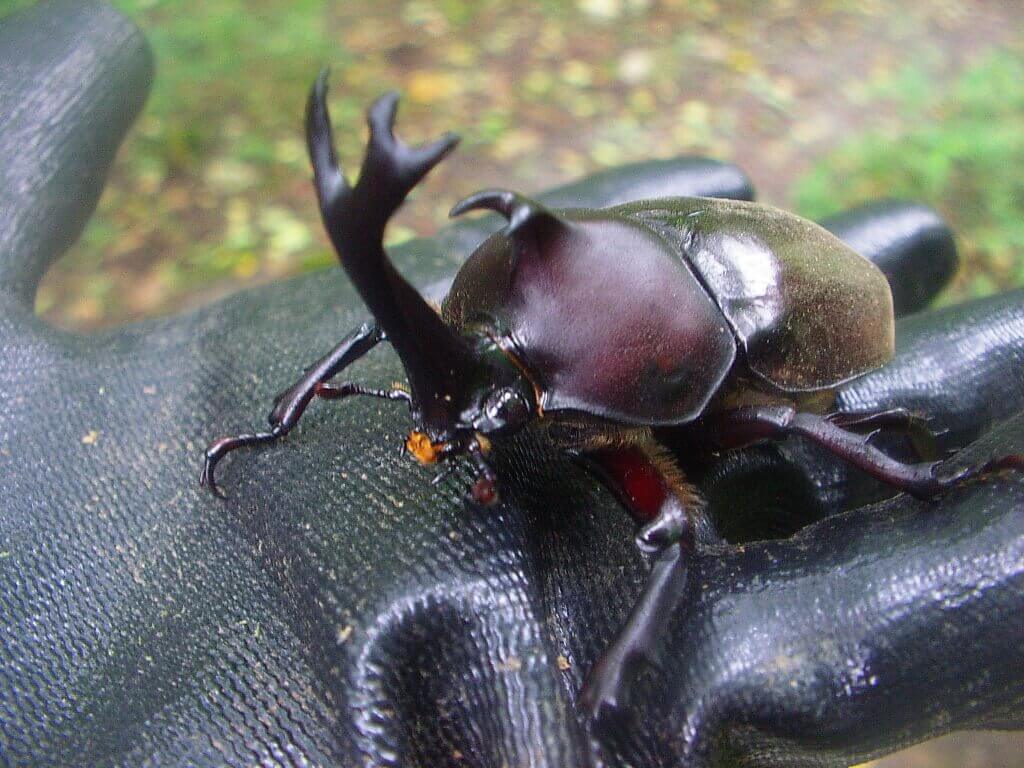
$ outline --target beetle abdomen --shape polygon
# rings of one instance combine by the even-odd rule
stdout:
[[[783,391],[795,392],[830,388],[885,364],[894,354],[894,320],[891,290],[881,271],[826,230],[804,219],[769,206],[747,202],[694,198],[678,198],[624,205],[615,210],[639,218],[672,240],[702,279],[736,333],[751,371]]]

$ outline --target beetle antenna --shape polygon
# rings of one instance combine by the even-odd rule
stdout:
[[[339,256],[341,264],[402,361],[410,383],[414,414],[425,424],[440,432],[446,430],[456,420],[460,399],[456,390],[470,380],[479,362],[469,346],[453,333],[424,299],[394,268],[383,247],[383,234],[388,221],[411,191],[457,145],[458,137],[450,133],[424,146],[410,147],[395,136],[394,129],[398,97],[393,91],[382,95],[368,111],[370,135],[358,182],[351,186],[339,168],[327,104],[327,69],[321,72],[310,92],[306,115],[306,136],[324,225]]]
[[[449,217],[454,218],[472,210],[490,210],[500,213],[508,222],[507,234],[512,235],[527,228],[544,227],[562,228],[568,226],[567,222],[537,202],[512,191],[499,189],[492,189],[476,193],[460,201],[450,210]]]

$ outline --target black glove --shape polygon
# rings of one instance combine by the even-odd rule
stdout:
[[[249,292],[188,315],[83,337],[53,330],[32,315],[33,292],[44,269],[76,237],[95,202],[115,148],[142,101],[150,72],[149,55],[138,32],[99,3],[44,3],[0,24],[0,477],[0,753],[12,764],[55,765],[580,765],[604,755],[610,765],[733,763],[839,765],[955,728],[1021,725],[1024,543],[1020,477],[994,477],[954,491],[935,504],[898,498],[831,517],[879,490],[796,440],[732,455],[705,474],[712,512],[736,542],[763,537],[763,519],[780,535],[819,519],[792,539],[702,553],[691,567],[690,594],[672,618],[662,670],[642,672],[631,706],[636,724],[594,737],[574,706],[585,674],[611,639],[643,586],[648,565],[634,548],[629,520],[611,496],[531,433],[500,457],[505,500],[483,514],[462,504],[469,470],[432,489],[425,472],[395,451],[408,425],[403,409],[370,402],[317,405],[283,445],[232,457],[220,470],[230,501],[219,502],[196,485],[202,449],[211,437],[257,424],[276,393],[366,315],[339,270]],[[1019,293],[903,322],[896,362],[844,390],[843,407],[893,402],[931,414],[949,449],[976,439],[972,459],[1022,450],[1021,420],[992,425],[1021,410],[1024,313]],[[628,196],[722,192],[742,195],[746,181],[728,167],[684,161],[629,169],[566,192],[555,202],[597,205]],[[892,229],[905,207],[892,205],[857,224],[888,247],[897,285],[920,285],[914,259],[952,253],[926,245],[933,235],[948,246],[948,233],[931,217],[910,232]],[[475,224],[407,245],[393,254],[402,271],[424,286],[456,266],[482,234]],[[359,379],[387,384],[400,374],[394,355],[381,351],[359,363]]]

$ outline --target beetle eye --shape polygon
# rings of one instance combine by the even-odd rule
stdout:
[[[488,396],[484,404],[483,411],[484,418],[480,427],[489,432],[520,425],[527,421],[530,415],[530,407],[521,393],[515,389],[508,388],[495,391]]]

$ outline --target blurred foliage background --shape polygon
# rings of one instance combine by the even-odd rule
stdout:
[[[364,134],[362,111],[374,96],[393,86],[404,92],[400,130],[409,139],[424,139],[453,128],[465,137],[459,152],[436,171],[388,232],[393,241],[434,231],[455,199],[482,187],[500,184],[529,193],[617,163],[694,152],[737,162],[751,175],[763,200],[816,217],[879,195],[909,197],[936,206],[958,230],[966,264],[946,301],[1024,283],[1024,41],[1021,0],[595,0],[516,3],[496,0],[112,0],[146,31],[157,57],[157,75],[149,105],[122,150],[98,211],[81,242],[46,277],[38,309],[60,325],[87,328],[178,310],[233,290],[334,263],[319,225],[301,134],[303,103],[310,82],[323,64],[333,67],[332,107],[342,156],[349,169],[358,165]],[[29,3],[24,0],[0,0],[0,15]]]
[[[460,150],[434,173],[388,231],[393,242],[434,231],[457,198],[497,184],[530,193],[618,163],[684,154],[702,154],[739,163],[751,176],[763,200],[815,218],[876,197],[906,197],[934,205],[958,232],[965,265],[944,302],[1024,284],[1024,11],[1021,0],[550,0],[526,4],[499,0],[111,0],[146,31],[157,58],[157,76],[147,108],[122,149],[97,213],[79,244],[48,275],[39,294],[39,310],[60,326],[93,328],[187,308],[244,286],[334,264],[321,230],[302,139],[301,122],[306,91],[321,65],[332,66],[332,109],[344,164],[356,168],[364,141],[363,110],[380,91],[397,86],[404,95],[399,131],[409,140],[423,140],[453,128],[464,135]],[[884,759],[886,766],[1024,767],[1024,738],[957,735]],[[0,17],[31,1],[0,0]]]

